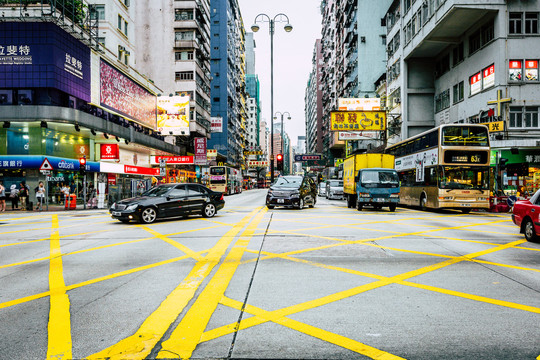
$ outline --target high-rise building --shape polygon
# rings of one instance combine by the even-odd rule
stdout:
[[[211,62],[212,80],[211,84],[212,104],[212,116],[223,117],[223,131],[219,133],[214,133],[208,143],[209,149],[216,149],[229,165],[240,167],[245,167],[244,150],[247,142],[246,125],[247,111],[245,78],[246,80],[245,35],[244,25],[237,0],[211,0],[212,19],[211,30]]]
[[[179,136],[176,142],[188,145],[188,149],[193,152],[193,137],[209,137],[210,129],[210,9],[209,0],[187,1],[173,1],[157,0],[134,2],[136,26],[136,60],[138,68],[164,90],[161,96],[178,95],[190,97],[190,136]]]
[[[322,98],[323,94],[321,82],[322,74],[322,69],[323,63],[321,49],[321,40],[317,39],[314,46],[312,61],[312,70],[309,76],[305,94],[305,109],[306,131],[306,148],[308,153],[323,153],[322,114]]]

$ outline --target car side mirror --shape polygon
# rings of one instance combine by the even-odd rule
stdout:
[[[358,182],[359,180],[359,176],[355,176],[354,180],[355,178],[355,182]]]

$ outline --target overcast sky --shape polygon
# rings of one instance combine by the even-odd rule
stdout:
[[[265,13],[271,18],[280,13],[287,14],[294,30],[288,34],[283,28],[286,23],[277,23],[274,35],[274,112],[290,112],[292,120],[285,120],[285,131],[291,138],[293,145],[297,145],[297,137],[305,135],[304,97],[309,74],[312,68],[312,59],[315,40],[321,37],[321,23],[320,0],[238,0],[246,31],[250,32],[256,16],[261,13]],[[261,118],[267,121],[269,128],[271,119],[270,94],[270,39],[268,23],[260,23],[260,29],[254,36],[256,44],[256,72],[259,77],[261,93],[262,109]],[[281,120],[279,115],[276,124]]]

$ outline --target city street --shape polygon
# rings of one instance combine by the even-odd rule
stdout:
[[[38,359],[143,359],[147,358],[316,359],[540,359],[540,244],[526,241],[507,213],[472,212],[468,214],[452,211],[425,212],[399,206],[395,212],[365,208],[362,212],[347,208],[345,201],[318,197],[315,207],[301,210],[265,207],[266,188],[225,197],[225,207],[212,218],[193,217],[160,221],[150,225],[124,224],[111,218],[106,210],[2,213],[0,219],[0,359]]]

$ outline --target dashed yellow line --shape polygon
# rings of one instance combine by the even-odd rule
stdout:
[[[88,357],[87,359],[100,359],[104,358],[112,360],[117,359],[145,359],[192,298],[200,285],[220,260],[227,248],[241,230],[260,209],[259,207],[245,217],[226,233],[208,253],[204,258],[195,265],[188,275],[144,322],[138,330],[132,335],[116,344]]]
[[[72,354],[71,323],[70,316],[70,301],[65,289],[65,284],[63,274],[63,268],[61,248],[58,227],[58,215],[52,215],[52,231],[50,243],[50,253],[51,255],[49,277],[50,301],[50,306],[48,326],[48,342],[47,359],[72,359]]]
[[[255,230],[265,214],[267,210],[263,208],[250,224],[237,241],[226,258],[208,284],[199,296],[196,301],[167,340],[162,343],[161,350],[158,354],[158,358],[170,358],[171,354],[176,354],[183,359],[189,359],[198,344],[203,333],[211,317],[229,284],[253,235]]]

